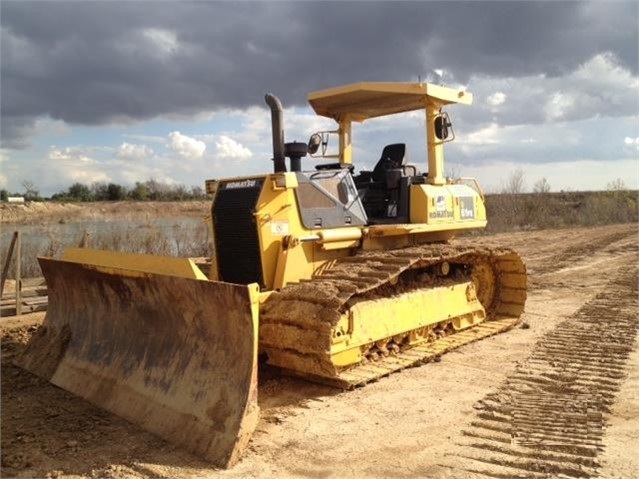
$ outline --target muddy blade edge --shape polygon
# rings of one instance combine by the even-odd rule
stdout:
[[[40,257],[40,264],[48,285],[49,305],[43,325],[33,336],[24,353],[17,361],[18,365],[85,399],[222,467],[229,467],[237,461],[248,442],[258,421],[257,390],[257,344],[258,316],[257,293],[247,286],[123,270],[109,269]]]

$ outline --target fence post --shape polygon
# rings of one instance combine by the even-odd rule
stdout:
[[[16,258],[15,271],[16,289],[15,293],[16,301],[16,315],[21,315],[22,313],[21,291],[22,287],[21,268],[21,232],[17,230],[16,235]]]
[[[10,264],[13,254],[15,244],[18,236],[17,230],[13,235],[7,254],[4,265],[0,280],[0,296],[4,291],[4,286],[8,275]]]
[[[86,230],[85,230],[81,239],[78,245],[78,247],[83,248],[89,248],[90,246],[90,233]]]

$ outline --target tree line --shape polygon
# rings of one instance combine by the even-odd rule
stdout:
[[[133,187],[127,187],[116,183],[96,182],[89,185],[77,182],[66,189],[54,194],[49,198],[41,197],[38,187],[30,180],[24,180],[21,184],[24,190],[22,193],[10,193],[5,189],[0,189],[0,201],[6,201],[9,196],[21,196],[27,201],[40,201],[49,199],[55,201],[80,202],[107,201],[122,201],[126,200],[141,201],[174,201],[206,199],[206,195],[203,189],[198,186],[187,187],[183,185],[178,185],[159,182],[153,179],[142,182],[136,182]],[[520,167],[511,172],[506,181],[499,190],[491,193],[510,194],[521,194],[526,192],[526,184],[524,172]],[[551,186],[545,177],[540,179],[533,185],[532,193],[545,194],[551,192]],[[628,189],[622,179],[618,178],[606,185],[606,191],[624,191]]]
[[[131,187],[114,183],[96,182],[89,185],[77,182],[66,189],[58,192],[47,198],[40,196],[39,189],[31,182],[25,180],[22,184],[25,191],[21,193],[10,193],[4,189],[0,190],[0,200],[6,201],[9,196],[21,196],[28,201],[40,201],[48,199],[53,201],[74,202],[119,201],[131,200],[136,201],[176,201],[205,199],[206,195],[202,187],[197,186],[187,187],[183,185],[167,184],[151,179],[144,182],[137,182]]]

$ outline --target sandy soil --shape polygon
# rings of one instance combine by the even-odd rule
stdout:
[[[262,418],[243,459],[231,470],[219,471],[176,447],[17,368],[11,363],[42,319],[42,314],[2,319],[2,477],[187,477],[428,477],[432,478],[527,477],[589,477],[622,478],[639,477],[639,358],[637,352],[637,258],[639,247],[637,224],[607,227],[514,233],[461,241],[513,247],[525,258],[531,279],[523,327],[460,348],[443,356],[441,361],[398,373],[355,391],[341,392],[262,370],[259,392]],[[573,411],[584,410],[566,422],[554,404],[573,403]]]

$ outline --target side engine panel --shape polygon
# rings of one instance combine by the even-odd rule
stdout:
[[[418,223],[423,224],[448,226],[455,225],[462,229],[486,227],[486,212],[484,203],[479,193],[469,186],[461,184],[438,186],[423,184],[419,185],[413,184],[410,189],[410,224]]]

